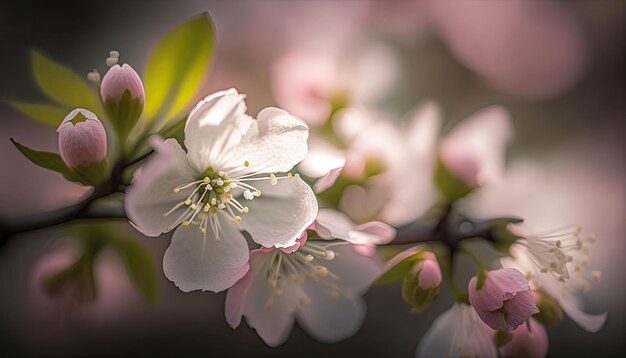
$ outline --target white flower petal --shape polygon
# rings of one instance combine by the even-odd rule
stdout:
[[[185,144],[188,150],[189,161],[198,172],[202,172],[211,166],[216,170],[221,170],[227,164],[228,158],[232,155],[235,146],[239,145],[251,125],[252,119],[245,114],[246,108],[243,95],[239,94],[235,89],[230,89],[211,94],[198,103],[191,111],[185,127]]]
[[[345,215],[335,210],[329,209],[320,209],[316,221],[316,228],[319,235],[325,239],[331,239],[336,238],[345,240],[356,245],[379,245],[388,243],[395,237],[396,231],[393,227],[378,221],[374,221],[362,224],[358,226],[354,223]]]
[[[323,262],[330,272],[340,277],[341,281],[341,288],[351,290],[355,296],[363,294],[369,289],[372,284],[381,274],[385,263],[383,258],[378,254],[368,257],[362,255],[355,250],[353,245],[346,244],[333,246],[331,248],[335,253],[336,258],[332,260]]]
[[[267,181],[262,181],[254,185],[262,191],[262,196],[246,203],[249,208],[249,212],[243,216],[241,224],[244,229],[249,232],[255,242],[265,247],[286,247],[293,246],[302,233],[315,219],[318,209],[317,200],[311,188],[298,176],[294,176],[293,179],[281,179],[274,187]]]
[[[340,175],[344,167],[340,167],[338,168],[332,169],[329,173],[322,177],[314,183],[313,188],[316,193],[320,193],[333,186],[335,182]]]
[[[308,153],[305,159],[298,166],[299,170],[305,175],[312,178],[320,178],[326,175],[334,169],[340,168],[344,166],[346,162],[346,158],[343,152],[323,139],[315,137],[310,137],[308,145]]]
[[[132,224],[146,236],[156,236],[168,231],[169,227],[175,222],[186,207],[182,208],[166,216],[162,216],[179,203],[185,200],[193,188],[182,190],[178,193],[174,193],[173,189],[177,186],[190,182],[194,180],[194,171],[188,164],[186,154],[174,139],[164,140],[155,137],[151,143],[156,152],[141,169],[141,173],[133,180],[132,185],[126,192],[125,205],[126,212]]]
[[[365,316],[365,305],[363,301],[360,297],[356,298],[341,296],[337,298],[331,298],[329,290],[319,287],[319,282],[306,281],[303,285],[304,291],[311,301],[305,305],[301,305],[297,312],[298,321],[310,335],[312,335],[315,339],[325,343],[333,343],[347,338],[355,334],[361,326]]]
[[[455,303],[450,309],[439,316],[433,323],[431,327],[421,339],[418,345],[415,357],[461,357],[474,356],[484,358],[497,357],[497,352],[491,338],[494,331],[480,321],[477,315],[471,306],[459,303]]]
[[[260,112],[256,121],[252,121],[250,127],[233,154],[229,158],[229,165],[237,167],[247,161],[249,165],[246,171],[258,173],[268,173],[287,172],[305,158],[307,154],[308,127],[302,122],[285,111],[277,108],[267,107]]]
[[[273,300],[271,304],[268,303],[272,289],[264,278],[266,265],[267,261],[273,257],[273,253],[265,253],[256,251],[251,253],[250,260],[254,278],[247,292],[244,304],[244,312],[248,325],[256,330],[257,333],[263,340],[267,344],[274,347],[283,343],[288,337],[294,322],[294,314],[290,310],[293,305],[293,297],[294,293],[290,286],[286,287],[284,296],[273,296]]]
[[[605,324],[607,317],[607,313],[595,314],[588,314],[581,309],[581,303],[578,297],[570,295],[570,296],[560,299],[559,303],[561,307],[570,318],[584,329],[590,332],[594,333],[600,330]]]
[[[218,241],[210,225],[207,228],[206,241],[197,226],[180,227],[175,231],[170,245],[166,251],[163,260],[163,266],[166,277],[175,283],[182,291],[187,292],[195,290],[209,290],[215,292],[220,292],[230,287],[245,275],[248,270],[248,247],[244,237],[235,224],[221,222]]]

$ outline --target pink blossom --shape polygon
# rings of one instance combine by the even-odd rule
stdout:
[[[546,357],[548,350],[548,337],[545,328],[535,320],[531,318],[527,321],[511,332],[512,336],[512,340],[499,349],[501,356],[505,358],[510,357],[518,357],[541,358]]]
[[[73,168],[79,165],[89,163],[95,163],[104,160],[107,154],[107,138],[105,130],[103,126],[94,113],[85,109],[77,108],[70,112],[65,118],[57,130],[60,154],[63,160],[68,166]]]
[[[481,287],[477,287],[477,278],[473,277],[470,281],[468,287],[470,302],[475,309],[481,319],[492,328],[496,330],[506,330],[510,331],[515,329],[534,314],[539,312],[528,283],[522,273],[515,269],[508,268],[504,268],[488,272]]]

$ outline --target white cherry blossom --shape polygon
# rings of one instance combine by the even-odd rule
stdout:
[[[286,112],[276,108],[267,108],[261,111],[257,120],[245,114],[246,108],[244,98],[234,88],[212,94],[199,102],[189,115],[185,128],[186,153],[175,139],[152,139],[155,153],[135,179],[127,192],[126,211],[133,225],[146,236],[156,236],[175,229],[171,244],[165,254],[163,263],[166,276],[184,291],[199,290],[221,291],[229,287],[244,275],[248,269],[248,246],[240,230],[247,230],[255,242],[265,247],[288,247],[294,245],[301,232],[312,223],[317,213],[317,202],[311,188],[297,176],[278,174],[290,170],[306,156],[308,129],[306,125]]]

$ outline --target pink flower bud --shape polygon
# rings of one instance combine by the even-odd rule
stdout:
[[[532,318],[528,322],[521,325],[518,328],[511,332],[513,336],[511,341],[499,349],[502,357],[518,357],[541,358],[545,357],[547,355],[548,347],[548,338],[544,327]]]
[[[477,277],[473,277],[470,281],[468,286],[470,302],[475,309],[480,318],[493,329],[510,331],[515,329],[526,321],[534,314],[539,312],[528,283],[526,279],[522,273],[515,269],[509,268],[504,268],[488,272],[486,277],[479,288]]]
[[[59,146],[60,154],[63,160],[69,167],[74,168],[82,164],[100,162],[105,159],[107,152],[107,138],[105,130],[103,126],[95,114],[85,109],[77,108],[70,112],[65,118],[57,130],[59,134]]]
[[[442,274],[435,255],[430,252],[424,252],[424,259],[420,261],[414,266],[413,271],[418,274],[418,286],[425,290],[433,288],[440,286],[442,279]]]
[[[145,95],[142,82],[139,76],[131,66],[127,64],[115,65],[110,68],[102,80],[101,91],[102,100],[106,102],[110,98],[116,101],[119,101],[127,89],[130,93],[131,98],[138,98],[142,104],[145,102]]]

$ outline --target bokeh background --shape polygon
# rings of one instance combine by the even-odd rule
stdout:
[[[446,129],[486,105],[501,104],[510,110],[517,134],[509,153],[509,173],[530,195],[511,195],[505,207],[535,203],[536,211],[530,216],[562,218],[562,224],[578,224],[599,237],[591,259],[603,273],[603,281],[586,295],[588,311],[610,313],[605,328],[589,335],[567,318],[557,327],[549,328],[550,356],[621,356],[624,352],[624,281],[626,228],[625,87],[626,3],[622,1],[534,1],[506,0],[438,1],[422,0],[372,1],[364,0],[330,1],[46,1],[24,0],[0,4],[0,99],[38,100],[42,98],[29,73],[29,51],[34,48],[84,74],[96,67],[105,72],[104,60],[110,50],[119,50],[123,61],[132,64],[140,73],[152,45],[169,29],[201,11],[209,11],[217,28],[217,44],[210,77],[199,95],[232,86],[247,94],[250,114],[278,102],[275,85],[276,62],[291,51],[310,48],[339,55],[346,69],[356,66],[364,49],[376,49],[380,61],[369,65],[371,73],[388,72],[391,82],[373,104],[401,118],[424,99],[434,99],[442,106]],[[33,355],[135,355],[141,353],[159,355],[306,356],[412,357],[418,341],[436,316],[451,304],[446,292],[425,314],[410,315],[397,286],[373,288],[367,295],[368,315],[359,334],[338,344],[319,344],[297,327],[287,343],[276,349],[267,348],[245,323],[233,333],[223,318],[224,294],[182,293],[159,273],[159,302],[148,306],[133,289],[115,255],[105,255],[98,261],[99,293],[97,301],[67,317],[38,291],[34,279],[42,266],[64,262],[63,234],[56,229],[21,235],[0,251],[0,356]],[[87,190],[25,161],[7,139],[12,136],[41,149],[56,150],[56,131],[38,125],[0,103],[0,156],[3,170],[0,178],[0,214],[17,215],[47,210],[74,202]],[[148,247],[159,264],[169,238],[146,238],[137,235],[137,240]]]

